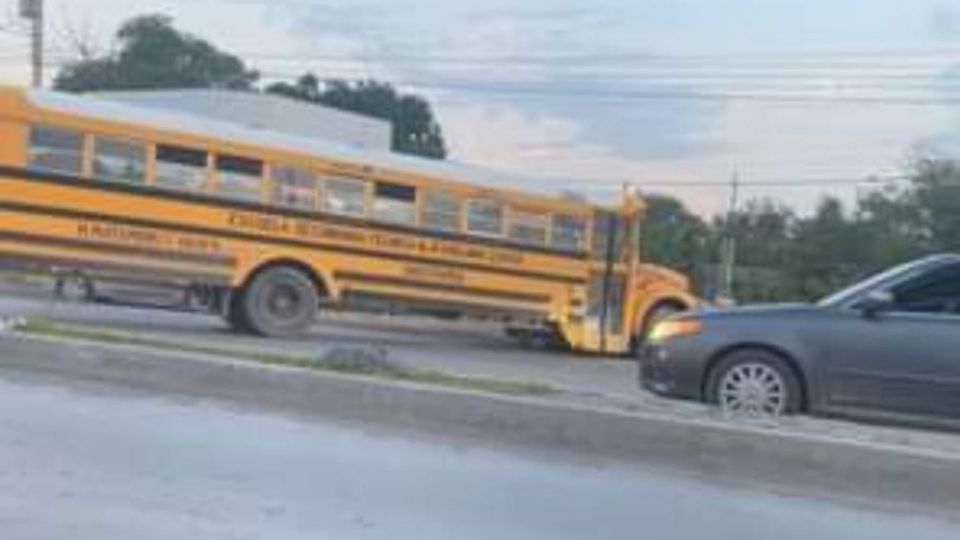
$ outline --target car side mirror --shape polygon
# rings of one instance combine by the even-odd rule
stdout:
[[[866,318],[873,318],[882,312],[889,310],[894,306],[895,302],[893,294],[888,291],[872,291],[860,300],[857,306]]]

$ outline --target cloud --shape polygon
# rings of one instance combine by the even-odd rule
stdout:
[[[598,202],[615,204],[624,183],[635,184],[649,191],[672,191],[664,185],[664,179],[686,178],[692,180],[703,179],[704,170],[690,166],[690,162],[672,161],[657,166],[623,156],[609,146],[584,142],[582,123],[546,115],[537,115],[508,104],[446,104],[437,109],[452,144],[452,159],[481,163],[486,167],[526,177],[525,189],[555,192],[566,190],[581,193]],[[708,214],[722,210],[716,202],[724,200],[724,187],[717,189],[682,190],[675,193],[697,211]],[[707,175],[716,178],[714,170]],[[649,183],[656,185],[650,188],[644,186]]]
[[[960,108],[955,107],[944,115],[946,119],[946,126],[938,132],[929,136],[920,138],[913,147],[915,153],[922,155],[955,159],[960,159]],[[946,70],[939,79],[936,89],[942,97],[956,100],[957,96],[957,90],[960,86],[960,64],[956,64],[951,68]]]
[[[378,77],[436,87],[416,89],[435,102],[455,158],[511,172],[547,177],[604,198],[626,181],[654,184],[680,196],[701,213],[722,212],[727,188],[662,187],[672,179],[724,182],[736,165],[755,180],[836,176],[854,178],[895,169],[915,141],[944,128],[940,110],[854,107],[839,104],[779,104],[631,98],[623,94],[665,94],[715,90],[710,87],[674,83],[642,73],[657,70],[655,52],[707,47],[718,38],[721,54],[729,27],[714,33],[704,19],[669,2],[618,3],[599,0],[603,6],[584,9],[580,2],[493,0],[442,5],[425,13],[414,0],[355,0],[314,4],[294,4],[295,30],[316,55],[338,50]],[[803,208],[811,207],[825,191],[855,196],[855,189],[828,188],[778,192]],[[763,27],[745,29],[740,22],[735,27],[745,34],[734,41],[762,50]],[[776,33],[790,25],[781,9],[772,9]],[[805,15],[808,26],[823,20],[812,7]],[[773,195],[778,191],[757,189],[747,195]],[[504,61],[547,57],[555,60],[530,62]],[[685,32],[697,31],[688,41],[676,41]],[[684,26],[685,16],[698,19],[694,27]],[[731,18],[743,15],[727,5]],[[462,61],[423,61],[437,57]],[[314,66],[322,74],[325,63]]]
[[[960,10],[952,6],[941,5],[934,8],[929,18],[929,28],[934,36],[942,39],[951,40],[960,39]]]
[[[748,180],[843,176],[848,178],[895,170],[915,144],[960,152],[960,112],[938,107],[875,107],[824,103],[784,104],[601,97],[596,94],[722,91],[696,82],[672,83],[659,76],[642,76],[655,54],[726,55],[786,52],[923,48],[958,36],[958,10],[946,0],[871,0],[871,9],[864,11],[862,0],[811,0],[798,10],[790,0],[748,3],[732,0],[596,0],[588,6],[581,0],[466,0],[429,5],[417,0],[130,0],[119,4],[105,0],[50,0],[80,13],[96,13],[97,30],[111,31],[119,21],[137,13],[160,11],[176,16],[178,25],[242,56],[267,74],[289,79],[311,69],[322,76],[372,77],[422,84],[411,88],[434,102],[456,158],[525,175],[546,176],[544,187],[566,185],[588,190],[601,199],[616,192],[621,181],[632,181],[679,196],[704,214],[724,210],[727,188],[660,187],[674,179],[724,182],[737,165]],[[845,196],[855,196],[855,187],[789,190],[775,188],[746,190],[745,196],[777,195],[805,209],[827,190]],[[956,97],[960,74],[945,74],[940,87],[922,90]],[[727,73],[731,64],[701,64]],[[474,90],[438,87],[450,81]],[[532,58],[554,57],[552,61],[503,61]],[[755,81],[747,81],[741,89],[756,92]],[[444,63],[423,60],[437,57],[457,60]]]
[[[602,98],[596,93],[670,93],[678,89],[629,75],[637,65],[594,65],[599,48],[605,45],[604,35],[596,30],[622,28],[617,12],[583,8],[581,4],[556,6],[533,2],[522,7],[500,2],[447,7],[411,18],[407,1],[372,9],[370,2],[298,7],[296,30],[319,51],[332,49],[316,40],[338,37],[347,42],[339,50],[367,68],[340,62],[331,71],[349,75],[359,72],[411,83],[413,88],[447,87],[461,90],[437,94],[467,104],[491,103],[518,108],[533,116],[549,116],[581,125],[578,144],[607,146],[626,157],[637,159],[672,159],[706,152],[711,148],[713,121],[722,111],[723,104],[681,100],[670,101]],[[323,73],[324,64],[317,64],[316,71]]]
[[[578,81],[569,79],[552,79],[545,94],[513,103],[533,113],[570,119],[581,124],[580,136],[584,142],[608,147],[626,158],[641,160],[671,160],[708,154],[718,147],[717,123],[726,107],[724,103],[678,99],[642,98],[646,95],[683,95],[690,90],[671,85],[654,82],[634,82],[615,83],[600,81]]]

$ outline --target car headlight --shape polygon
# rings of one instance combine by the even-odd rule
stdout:
[[[701,321],[695,318],[682,318],[662,321],[656,324],[648,337],[648,341],[655,343],[682,336],[695,335],[700,333],[702,329],[702,325]]]

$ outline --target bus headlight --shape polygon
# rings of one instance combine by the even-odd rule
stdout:
[[[695,318],[681,318],[662,321],[656,324],[648,337],[648,342],[655,343],[678,337],[694,335],[699,334],[702,330],[702,325],[701,321]]]

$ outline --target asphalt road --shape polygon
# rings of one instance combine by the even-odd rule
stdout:
[[[218,317],[202,314],[104,304],[56,302],[48,298],[11,295],[9,288],[5,291],[0,287],[0,316],[33,315],[48,316],[60,321],[110,327],[149,336],[201,344],[241,346],[269,351],[302,354],[318,353],[327,347],[340,345],[377,347],[387,350],[390,361],[467,375],[546,383],[575,392],[613,396],[638,396],[635,364],[622,358],[589,357],[566,352],[534,350],[520,346],[504,337],[498,325],[441,321],[423,317],[389,317],[373,315],[323,315],[307,338],[296,340],[271,340],[245,336],[230,332]]]
[[[214,405],[89,387],[66,387],[40,380],[12,380],[0,372],[0,530],[10,539],[195,539],[294,538],[379,539],[603,538],[746,539],[955,539],[960,533],[960,525],[921,517],[715,485],[610,463],[569,462],[559,457],[498,449],[483,449],[435,439],[421,440],[411,434],[363,431],[356,428],[237,410]]]

